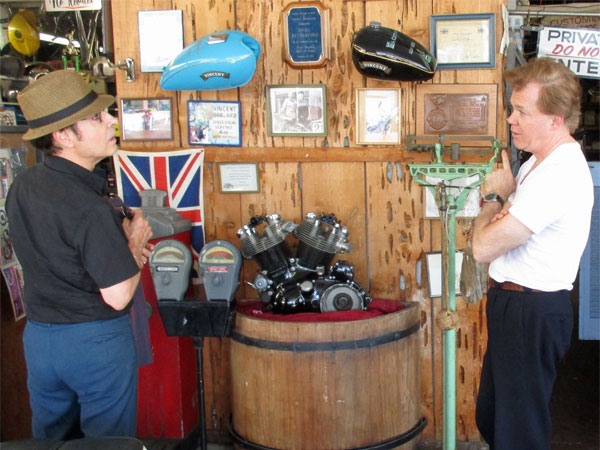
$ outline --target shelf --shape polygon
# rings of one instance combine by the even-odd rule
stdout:
[[[25,125],[8,126],[0,125],[0,133],[23,133],[27,131],[28,129],[29,128]]]

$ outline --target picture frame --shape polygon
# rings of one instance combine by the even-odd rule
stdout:
[[[330,37],[329,10],[321,2],[315,1],[307,2],[294,2],[287,5],[282,12],[284,29],[283,37],[284,41],[284,60],[287,64],[296,69],[317,68],[324,66],[330,58]]]
[[[426,255],[426,259],[428,282],[428,293],[430,298],[442,297],[443,287],[443,281],[442,276],[443,272],[442,267],[442,252],[428,252]],[[457,250],[455,254],[455,295],[463,295],[460,291],[460,283],[463,255],[463,251]]]
[[[156,141],[173,139],[172,102],[172,98],[126,98],[120,99],[120,138],[124,141],[140,141],[149,140]]]
[[[437,60],[437,70],[451,69],[495,68],[496,63],[495,52],[495,13],[481,13],[477,14],[435,15],[430,16],[430,48]]]
[[[379,88],[356,88],[356,144],[399,144],[401,140],[401,89]]]
[[[188,100],[187,104],[188,130],[188,141],[190,145],[240,146],[242,145],[241,106],[241,102],[237,101],[210,101]]]
[[[184,43],[183,38],[183,10],[148,10],[146,11],[138,11],[139,46],[140,52],[140,72],[162,72],[165,66],[183,50]],[[160,30],[159,34],[155,30]]]
[[[267,136],[327,136],[327,109],[326,88],[325,84],[292,84],[290,85],[266,85],[267,122]]]
[[[496,137],[497,127],[497,92],[498,88],[496,84],[418,84],[416,88],[416,135],[425,136],[453,135],[464,136],[482,136],[482,141],[468,141],[458,142],[462,145],[481,146],[489,146],[489,139],[484,138],[488,136]]]
[[[259,192],[259,172],[257,163],[218,163],[218,170],[220,193],[254,193]]]

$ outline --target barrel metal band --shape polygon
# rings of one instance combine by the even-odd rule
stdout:
[[[269,350],[274,350],[300,352],[312,352],[329,351],[350,350],[364,348],[369,348],[400,340],[416,332],[420,329],[420,323],[418,322],[408,328],[402,330],[381,335],[376,337],[353,340],[349,341],[329,342],[277,342],[269,340],[254,338],[243,335],[236,330],[232,332],[231,338],[236,341],[242,344]]]
[[[411,429],[395,437],[370,445],[366,446],[350,448],[346,450],[390,450],[411,441],[419,435],[426,426],[428,422],[427,418],[421,417]],[[230,422],[230,433],[236,443],[241,444],[244,449],[255,450],[280,450],[275,448],[263,446],[248,440],[239,435],[234,429]]]

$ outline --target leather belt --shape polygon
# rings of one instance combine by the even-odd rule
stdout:
[[[505,281],[507,282],[498,282],[492,278],[488,278],[488,289],[494,288],[503,290],[521,292],[531,292],[540,293],[545,291],[533,289],[520,285],[516,283]]]

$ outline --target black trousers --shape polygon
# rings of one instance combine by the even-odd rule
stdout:
[[[476,423],[481,434],[492,450],[550,450],[551,427],[549,404],[558,364],[569,348],[573,324],[573,314],[569,290],[550,293],[518,292],[495,289],[489,289],[486,308],[488,331],[488,346],[484,358],[476,410]]]

